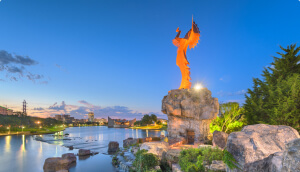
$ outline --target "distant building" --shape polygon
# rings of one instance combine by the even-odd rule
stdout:
[[[159,118],[156,120],[159,121],[163,124],[167,124],[168,120]]]
[[[13,115],[13,110],[7,108],[2,106],[0,106],[0,114],[5,115]]]
[[[97,122],[101,125],[103,125],[103,124],[108,122],[108,120],[104,118],[99,119],[97,118],[93,120],[95,121],[93,122]]]
[[[75,120],[73,116],[72,118],[70,115],[62,114],[64,115],[55,115],[55,117],[54,118],[59,121],[63,121],[65,123],[71,123]]]
[[[90,122],[94,122],[94,113],[93,112],[89,112],[88,115],[88,121]]]
[[[123,128],[132,127],[136,121],[136,118],[132,120],[120,119],[113,119],[109,117],[108,118],[108,127],[111,128]]]

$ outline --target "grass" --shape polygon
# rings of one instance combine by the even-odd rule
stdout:
[[[15,129],[15,131],[8,132],[10,131],[8,131],[0,133],[0,137],[2,135],[10,135],[27,134],[25,135],[32,134],[49,134],[61,131],[65,129],[65,127],[44,127],[42,128],[24,128],[22,133],[22,129],[21,128]]]
[[[150,125],[148,126],[138,126],[130,127],[131,129],[135,129],[150,130],[166,130],[167,129],[167,125],[156,125],[154,126]]]

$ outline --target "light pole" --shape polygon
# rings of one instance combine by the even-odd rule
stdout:
[[[9,133],[10,135],[10,127],[7,127],[7,129],[9,129],[8,135]]]
[[[22,126],[22,131],[23,133],[23,129],[26,127]]]

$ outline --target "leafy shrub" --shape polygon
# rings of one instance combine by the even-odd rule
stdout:
[[[225,164],[231,169],[238,168],[237,165],[236,167],[237,162],[234,158],[232,154],[225,149],[223,151],[223,159],[222,159]]]
[[[244,119],[243,117],[244,109],[240,107],[239,108],[239,104],[235,102],[228,102],[230,103],[225,103],[220,105],[220,107],[221,117],[218,117],[211,122],[210,125],[210,132],[212,133],[217,130],[218,131],[222,131],[228,133],[230,133],[236,131],[240,131],[242,127],[246,124]]]
[[[180,153],[179,160],[179,166],[180,164],[182,170],[186,172],[195,171],[204,171],[205,169],[203,163],[204,162],[207,164],[211,164],[213,160],[222,160],[223,156],[223,152],[221,149],[208,147],[203,147],[205,148],[194,148],[182,150]]]
[[[134,162],[133,161],[133,166],[134,166],[137,172],[142,172],[147,171],[153,168],[158,165],[159,165],[158,157],[155,155],[151,153],[147,153],[147,150],[138,150],[136,154],[136,158]]]
[[[218,148],[205,147],[201,148],[195,148],[185,149],[180,152],[179,160],[179,164],[181,168],[182,171],[187,172],[194,172],[205,171],[205,165],[209,165],[211,164],[213,160],[223,160],[223,162],[231,169],[236,168],[238,167],[234,164],[238,164],[237,163],[233,156],[225,149],[223,151]]]

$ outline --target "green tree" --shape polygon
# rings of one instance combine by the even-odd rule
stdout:
[[[153,122],[157,122],[157,116],[155,114],[151,114],[151,116],[150,116]]]
[[[215,130],[220,131],[224,131],[222,132],[230,133],[234,131],[239,131],[245,124],[243,116],[244,110],[243,108],[239,107],[239,104],[235,102],[229,102],[220,105],[220,110],[221,116],[213,120],[210,124],[210,131],[212,134]]]
[[[299,114],[300,100],[299,89],[300,59],[299,50],[300,52],[300,47],[296,47],[296,43],[292,45],[286,47],[288,48],[279,47],[284,51],[276,53],[282,57],[274,57],[274,61],[271,63],[271,67],[264,68],[262,75],[262,79],[254,78],[253,81],[253,88],[248,90],[244,107],[245,109],[245,115],[249,124],[264,123],[269,124],[280,125],[287,125],[291,126],[295,128],[299,131],[300,128],[299,123]]]

